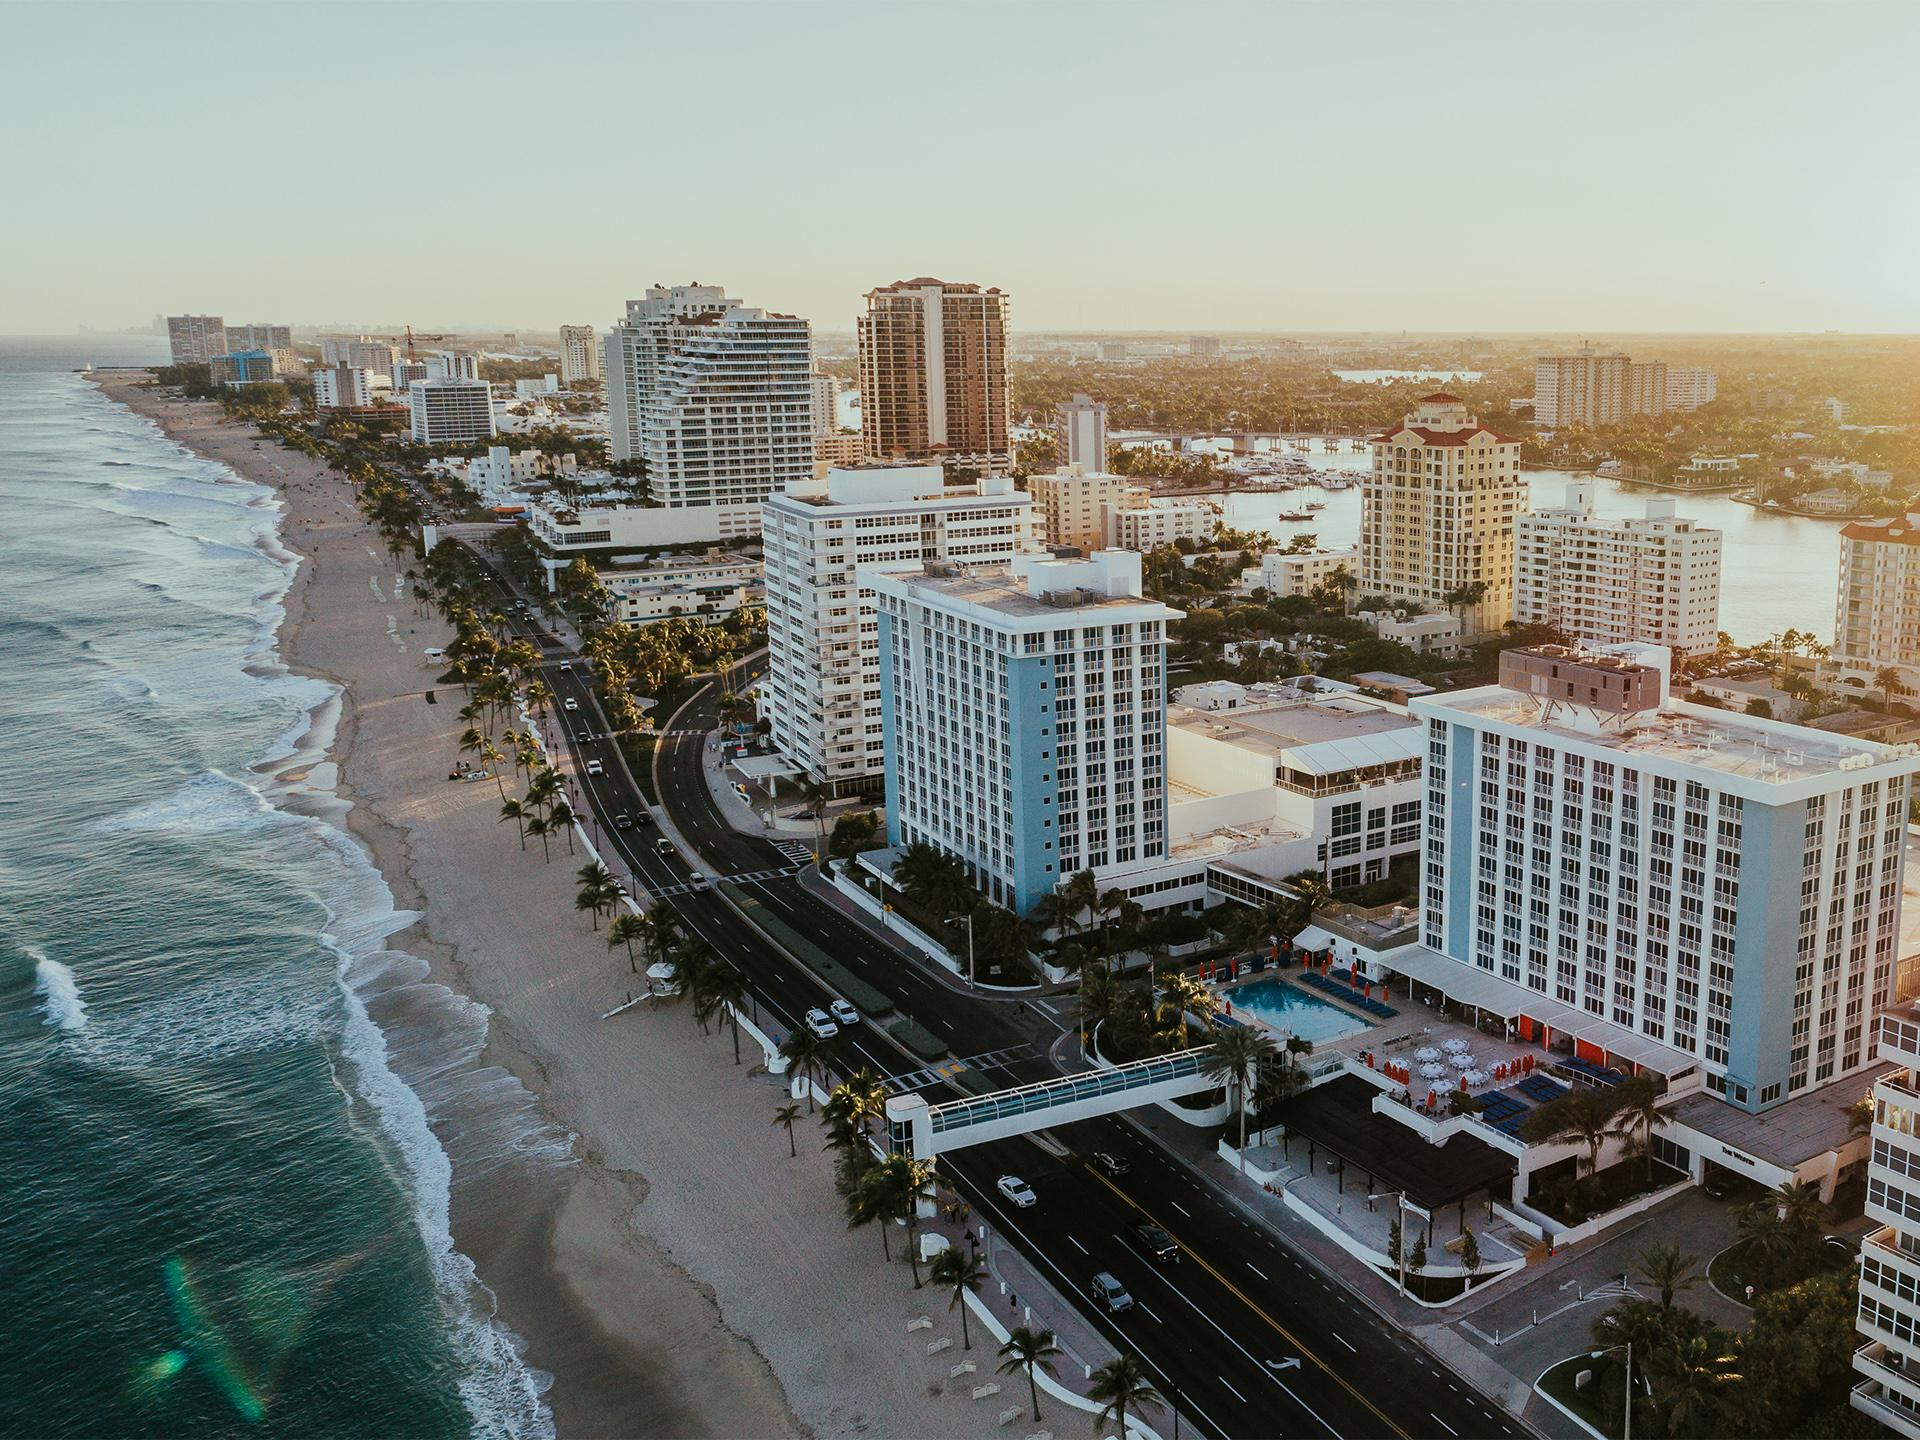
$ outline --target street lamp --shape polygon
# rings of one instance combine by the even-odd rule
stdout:
[[[1390,1194],[1396,1201],[1400,1231],[1400,1244],[1398,1254],[1394,1257],[1398,1271],[1398,1291],[1403,1299],[1406,1295],[1406,1256],[1408,1247],[1405,1220],[1410,1211],[1431,1223],[1432,1213],[1408,1202],[1404,1189],[1399,1191],[1371,1193],[1366,1197],[1370,1211],[1375,1200]]]
[[[1623,1424],[1623,1440],[1631,1440],[1631,1407],[1633,1395],[1632,1342],[1628,1341],[1621,1345],[1612,1346],[1590,1352],[1590,1358],[1596,1358],[1618,1351],[1625,1351],[1625,1406]]]
[[[967,926],[968,942],[967,967],[967,982],[970,986],[975,984],[974,933],[974,917],[970,910],[965,918]]]

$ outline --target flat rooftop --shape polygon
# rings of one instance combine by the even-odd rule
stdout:
[[[1664,758],[1743,779],[1781,784],[1903,761],[1913,770],[1913,751],[1776,722],[1669,699],[1660,708],[1623,713],[1614,725],[1598,728],[1554,721],[1568,712],[1565,706],[1495,684],[1422,699],[1421,706],[1494,721],[1632,755]]]
[[[1870,1092],[1875,1079],[1899,1067],[1883,1062],[1754,1115],[1703,1091],[1677,1103],[1669,1113],[1676,1120],[1757,1158],[1790,1170],[1853,1139],[1848,1111],[1852,1105]]]
[[[975,569],[941,563],[940,568],[861,569],[862,577],[870,576],[901,585],[911,592],[938,596],[1020,619],[1108,610],[1151,610],[1162,618],[1177,618],[1183,613],[1164,606],[1160,601],[1138,594],[1111,595],[1084,588],[1063,588],[1036,594],[1008,568]],[[1098,574],[1090,568],[1087,579],[1098,580]],[[1087,561],[1061,563],[1093,565]]]
[[[1168,706],[1168,725],[1246,748],[1279,752],[1296,747],[1413,731],[1416,751],[1423,742],[1423,724],[1404,711],[1356,698],[1323,697],[1213,710],[1182,705]]]

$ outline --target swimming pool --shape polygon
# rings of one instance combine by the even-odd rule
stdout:
[[[1369,1028],[1369,1022],[1351,1014],[1305,990],[1277,978],[1265,977],[1228,990],[1224,998],[1231,1002],[1235,1014],[1248,1013],[1272,1026],[1318,1044],[1357,1034]]]

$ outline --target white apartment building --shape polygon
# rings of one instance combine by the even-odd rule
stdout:
[[[625,317],[608,332],[605,355],[611,454],[616,460],[645,459],[656,499],[668,507],[734,506],[754,512],[764,498],[813,479],[812,345],[807,321],[741,305],[713,286],[650,287],[645,298],[628,302]]]
[[[496,432],[489,384],[475,379],[442,378],[412,381],[408,388],[411,435],[414,441],[424,444],[460,443],[493,436]]]
[[[988,899],[1025,914],[1064,877],[1083,869],[1161,861],[1167,856],[1165,655],[1167,623],[1183,613],[1142,597],[1141,557],[1135,552],[1104,551],[1081,561],[1017,555],[1007,570],[971,570],[944,562],[899,569],[865,567],[858,577],[877,592],[889,839],[894,846],[923,841],[959,858]]]
[[[541,378],[517,378],[513,383],[515,400],[528,400],[537,399],[558,393],[561,387],[560,379],[557,373],[549,372]]]
[[[1144,551],[1175,544],[1180,538],[1201,544],[1211,539],[1220,524],[1218,514],[1210,504],[1196,500],[1131,498],[1121,503],[1107,503],[1102,505],[1102,526],[1105,548]]]
[[[1188,351],[1191,356],[1206,358],[1217,358],[1221,353],[1221,341],[1217,336],[1195,335],[1190,337],[1188,344]]]
[[[1357,578],[1358,567],[1356,547],[1314,549],[1302,552],[1265,552],[1257,571],[1253,572],[1254,584],[1265,589],[1274,597],[1311,594],[1333,580],[1340,571]]]
[[[812,429],[816,442],[838,435],[840,428],[838,422],[838,401],[845,388],[844,382],[837,376],[816,372],[809,377]]]
[[[1105,505],[1122,503],[1134,496],[1144,497],[1146,489],[1120,476],[1063,466],[1052,475],[1028,477],[1028,489],[1039,509],[1043,543],[1053,546],[1077,548],[1090,554],[1105,544]]]
[[[1670,367],[1666,370],[1666,409],[1670,411],[1692,411],[1717,399],[1717,371],[1695,367]]]
[[[485,454],[453,465],[454,472],[488,504],[525,502],[527,489],[541,480],[555,475],[568,476],[580,473],[576,455],[569,453],[554,457],[532,448],[517,452],[504,445],[490,447]]]
[[[595,565],[597,576],[610,595],[609,616],[621,623],[638,626],[681,615],[716,622],[758,598],[761,575],[759,562],[738,553],[715,549],[702,552],[616,556]]]
[[[271,351],[280,350],[291,352],[294,348],[290,326],[262,323],[224,327],[226,353],[255,350]]]
[[[416,381],[423,381],[429,378],[427,368],[424,362],[413,360],[396,358],[390,369],[391,389],[401,395],[409,393],[411,384]]]
[[[209,364],[216,355],[230,353],[226,340],[226,329],[222,317],[214,315],[183,315],[167,317],[167,323],[172,365]]]
[[[1664,645],[1683,655],[1709,653],[1717,646],[1722,534],[1675,515],[1675,502],[1668,498],[1648,500],[1644,518],[1610,519],[1596,515],[1593,483],[1583,480],[1567,485],[1565,505],[1521,514],[1516,521],[1514,619],[1520,623],[1552,625],[1573,639],[1604,645],[1640,642]]]
[[[1108,430],[1107,406],[1085,394],[1077,393],[1070,400],[1056,407],[1056,447],[1061,461],[1070,466],[1077,466],[1087,473],[1103,473],[1107,464]]]
[[[583,381],[598,381],[601,377],[601,357],[593,327],[586,325],[562,325],[559,332],[560,342],[560,378],[562,383],[569,387]]]
[[[344,364],[318,367],[312,374],[316,407],[322,410],[346,408],[364,408],[372,405],[373,399],[368,372],[360,368]]]
[[[1656,646],[1621,646],[1606,654],[1550,646],[1503,654],[1499,683],[1410,701],[1428,736],[1421,946],[1388,962],[1402,973],[1476,975],[1559,1035],[1578,1031],[1597,1054],[1685,1057],[1704,1070],[1707,1087],[1741,1109],[1758,1112],[1873,1063],[1872,1015],[1893,995],[1909,788],[1920,754],[1673,700],[1668,691],[1671,652]]]
[[[441,350],[430,353],[426,359],[427,379],[451,379],[478,381],[478,357],[474,352],[458,350]]]
[[[1423,398],[1403,423],[1372,439],[1373,467],[1363,481],[1358,581],[1360,593],[1416,601],[1427,610],[1455,610],[1467,635],[1499,630],[1513,615],[1514,523],[1527,502],[1528,488],[1520,469],[1520,443],[1479,423],[1458,398],[1440,392]],[[1448,599],[1474,586],[1482,587],[1479,601],[1462,605]]]
[[[1863,1378],[1848,1397],[1852,1406],[1907,1440],[1920,1440],[1920,1013],[1908,1010],[1880,1017],[1878,1059],[1903,1067],[1878,1078],[1872,1088],[1873,1118],[1867,1180],[1866,1216],[1881,1226],[1861,1241],[1856,1326],[1863,1343],[1854,1353],[1853,1367]]]
[[[1896,691],[1910,693],[1920,689],[1920,512],[1884,520],[1851,522],[1840,531],[1839,581],[1835,633],[1830,659],[1841,678],[1857,687],[1880,688],[1880,671],[1892,668],[1901,672]]]
[[[1036,547],[1033,502],[1005,477],[988,477],[968,487],[946,487],[941,465],[832,470],[823,481],[797,486],[767,500],[762,511],[770,665],[761,687],[761,713],[770,721],[772,741],[799,769],[840,791],[873,790],[885,776],[875,592],[856,578],[859,566],[949,561],[972,566],[1003,565]]]

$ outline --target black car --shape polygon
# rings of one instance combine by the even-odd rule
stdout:
[[[1110,1152],[1093,1152],[1091,1158],[1093,1163],[1101,1172],[1110,1177],[1119,1177],[1127,1174],[1130,1168],[1129,1163],[1122,1157]]]
[[[1135,1248],[1154,1261],[1162,1264],[1176,1262],[1180,1259],[1179,1247],[1164,1229],[1150,1222],[1139,1222],[1129,1228],[1128,1235]]]

